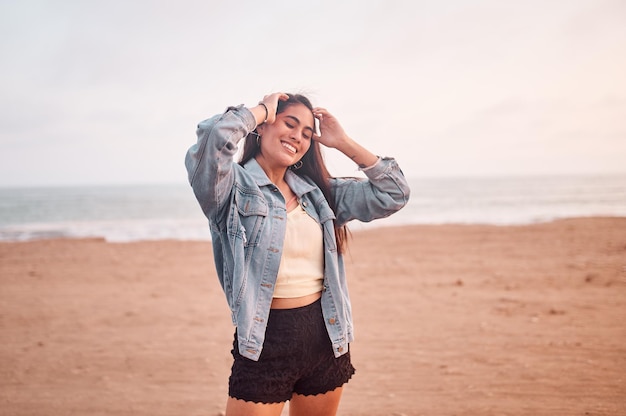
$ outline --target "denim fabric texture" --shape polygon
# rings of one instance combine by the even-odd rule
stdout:
[[[237,327],[239,354],[256,362],[261,354],[284,239],[287,214],[284,197],[253,158],[242,167],[234,161],[238,143],[257,127],[252,112],[242,106],[228,108],[226,112],[199,123],[197,131],[197,142],[187,152],[185,162],[190,183],[201,208],[208,219],[212,238],[213,252],[217,273],[231,311],[233,324]],[[372,168],[364,171],[367,178],[331,178],[331,190],[336,206],[336,213],[331,209],[322,192],[312,181],[287,170],[285,179],[297,197],[302,208],[318,222],[323,230],[324,250],[324,281],[321,301],[324,319],[335,356],[339,357],[348,351],[348,343],[353,341],[353,325],[351,307],[342,255],[338,253],[334,230],[335,224],[341,226],[354,219],[366,222],[388,216],[402,208],[408,201],[410,191],[406,179],[393,158],[383,158]]]

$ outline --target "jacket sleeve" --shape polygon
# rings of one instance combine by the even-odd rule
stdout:
[[[256,122],[251,112],[241,105],[237,107],[229,107],[226,112],[203,121],[199,123],[197,130],[197,142],[187,151],[185,162],[189,180],[198,201],[207,218],[215,223],[218,222],[222,209],[226,204],[234,183],[233,157],[237,151],[237,143],[256,127]]]
[[[335,199],[336,209],[336,226],[342,226],[354,219],[366,222],[386,217],[396,212],[406,205],[409,199],[410,191],[407,180],[394,158],[382,158],[378,164],[364,172],[368,178],[331,178],[331,187]]]

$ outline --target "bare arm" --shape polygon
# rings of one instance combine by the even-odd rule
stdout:
[[[328,147],[334,148],[338,150],[354,161],[359,167],[364,168],[374,165],[378,161],[378,157],[351,138],[347,135],[337,119],[324,108],[317,107],[313,111],[314,116],[319,120],[320,126],[320,135],[313,136],[318,142]]]

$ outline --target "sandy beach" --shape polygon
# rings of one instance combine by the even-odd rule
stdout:
[[[339,415],[626,415],[626,218],[580,218],[533,225],[504,227],[471,225],[408,226],[355,231],[346,260],[355,317],[356,339],[351,348],[357,373],[346,387]],[[230,348],[233,333],[229,313],[214,270],[210,243],[169,241],[128,243],[111,243],[95,240],[50,240],[0,244],[0,415],[60,415],[219,415],[224,410],[231,359]]]

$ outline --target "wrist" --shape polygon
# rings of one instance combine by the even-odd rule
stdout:
[[[259,106],[262,106],[265,112],[265,116],[262,122],[263,123],[267,122],[269,115],[269,111],[267,105],[261,101],[260,103],[259,101]]]
[[[353,153],[356,146],[356,142],[348,136],[346,135],[339,139],[337,140],[335,148],[339,151],[347,155]]]
[[[266,109],[266,106],[264,105],[259,104],[259,105],[249,108],[250,111],[253,115],[257,126],[262,124],[266,122],[267,120],[268,113]]]
[[[337,149],[339,150],[356,163],[359,167],[361,169],[374,166],[378,161],[378,156],[373,154],[348,136],[347,135],[342,144],[342,147]]]

